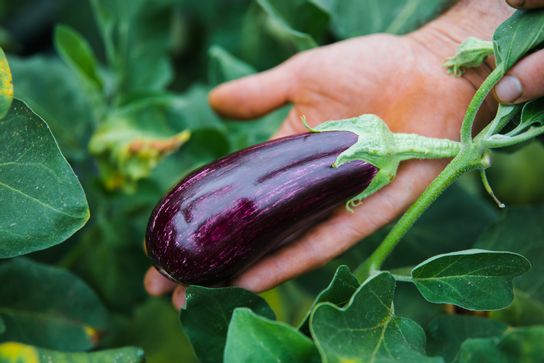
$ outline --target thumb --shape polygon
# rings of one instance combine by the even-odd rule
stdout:
[[[289,101],[293,88],[295,76],[293,69],[292,63],[288,61],[270,70],[225,83],[213,89],[209,95],[209,102],[212,108],[221,115],[229,118],[248,119],[257,117],[267,113],[283,105]]]
[[[544,7],[544,0],[507,0],[507,3],[511,6],[515,8],[522,9],[533,9],[540,8]]]
[[[524,58],[516,64],[498,84],[495,88],[495,94],[498,100],[502,103],[512,104],[521,103],[533,99],[544,96],[544,48]]]

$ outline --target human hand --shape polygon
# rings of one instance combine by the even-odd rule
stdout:
[[[512,104],[522,103],[526,101],[544,96],[544,49],[532,53],[522,59],[511,69],[507,73],[495,88],[495,93],[496,97],[501,103]],[[529,9],[544,8],[544,0],[506,0],[510,5],[519,9]]]
[[[352,117],[366,113],[376,114],[387,122],[392,131],[421,134],[427,136],[457,139],[465,110],[477,87],[486,75],[486,69],[468,71],[463,79],[451,77],[441,66],[444,59],[455,53],[455,49],[462,40],[471,35],[489,39],[494,29],[507,15],[489,17],[488,29],[466,33],[458,29],[472,29],[464,24],[466,15],[453,13],[443,24],[437,21],[410,35],[399,37],[380,34],[352,39],[301,53],[272,70],[221,85],[210,93],[210,103],[215,110],[225,116],[240,119],[250,119],[267,113],[289,102],[293,104],[292,110],[274,137],[280,137],[307,131],[299,119],[304,114],[312,127],[326,120]],[[232,284],[254,291],[265,290],[309,270],[324,264],[398,216],[416,199],[446,164],[444,160],[404,162],[401,166],[394,182],[369,198],[351,214],[340,208],[326,221],[315,227],[298,240],[265,257],[234,280]],[[175,285],[152,268],[146,273],[145,286],[149,293],[156,295],[171,291]],[[185,287],[179,284],[174,290],[173,301],[177,307],[183,306],[185,299]],[[481,115],[481,119],[486,119],[495,106],[492,101],[486,105],[487,115]]]

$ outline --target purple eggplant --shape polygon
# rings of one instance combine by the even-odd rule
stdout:
[[[337,207],[366,188],[378,170],[370,164],[360,161],[353,161],[336,168],[331,167],[338,155],[356,142],[357,136],[351,132],[335,131],[336,132],[309,133],[277,139],[244,149],[204,166],[179,182],[157,205],[151,215],[146,234],[146,250],[154,265],[166,276],[176,281],[188,284],[216,285],[230,280],[266,254],[293,240],[326,217]]]

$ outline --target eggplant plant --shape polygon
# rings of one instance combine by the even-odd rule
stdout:
[[[462,76],[465,69],[478,66],[493,54],[497,66],[480,87],[466,110],[459,141],[392,132],[376,114],[326,122],[300,135],[264,142],[285,115],[284,109],[252,124],[227,123],[212,112],[207,103],[208,87],[272,66],[295,53],[330,41],[377,32],[407,33],[440,13],[450,1],[385,1],[371,5],[363,1],[265,0],[224,2],[124,1],[89,0],[97,27],[88,28],[88,7],[58,0],[70,15],[53,30],[53,42],[44,54],[19,57],[14,52],[32,52],[32,27],[25,26],[28,8],[16,2],[0,4],[0,43],[7,55],[0,49],[0,354],[0,362],[277,362],[544,362],[544,287],[544,210],[539,195],[544,148],[539,141],[544,131],[544,101],[540,99],[514,106],[500,105],[493,120],[476,135],[472,134],[475,116],[493,87],[521,57],[544,46],[544,11],[518,11],[497,29],[491,42],[469,38],[444,65],[453,76]],[[392,181],[403,160],[451,158],[450,163],[397,222],[382,229],[325,266],[262,294],[224,285],[262,257],[291,242],[344,203],[349,212]],[[146,297],[141,280],[150,261],[169,278],[188,284],[186,306],[177,313],[165,299]],[[490,186],[502,183],[489,169],[494,161],[508,171],[504,158],[517,165],[514,185],[533,204],[502,209],[500,200],[516,204],[511,192],[494,194]],[[53,28],[52,2],[37,2],[32,18],[38,29]],[[475,183],[472,171],[480,174],[483,187]]]

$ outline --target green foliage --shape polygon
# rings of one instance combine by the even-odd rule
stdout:
[[[509,210],[502,218],[475,189],[452,188],[418,222],[383,266],[404,281],[413,265],[438,254],[476,247],[518,253],[528,257],[534,268],[514,281],[514,302],[510,307],[489,313],[491,319],[442,315],[443,306],[424,300],[415,285],[430,287],[427,273],[453,255],[438,256],[415,269],[414,284],[397,284],[389,272],[378,272],[361,286],[344,263],[354,268],[369,255],[390,228],[375,234],[334,262],[299,280],[300,284],[287,284],[265,294],[268,304],[257,295],[238,288],[188,287],[187,308],[181,311],[182,330],[168,299],[146,298],[141,279],[149,264],[141,246],[148,217],[157,200],[181,177],[200,166],[233,151],[268,139],[286,115],[286,108],[252,122],[225,121],[211,111],[207,98],[210,87],[277,65],[296,52],[347,37],[378,32],[407,33],[445,9],[451,1],[397,0],[377,1],[355,0],[235,0],[225,3],[215,0],[136,0],[90,0],[95,15],[79,19],[72,1],[30,2],[38,16],[32,18],[37,29],[55,29],[54,45],[43,45],[48,56],[9,56],[15,87],[16,100],[6,119],[0,120],[1,158],[18,156],[6,148],[17,144],[29,156],[62,168],[49,175],[39,166],[23,175],[0,169],[0,179],[11,178],[32,188],[46,181],[51,201],[61,208],[77,208],[80,223],[54,219],[49,212],[5,199],[0,187],[3,216],[20,227],[23,235],[36,232],[41,237],[26,241],[2,232],[1,246],[16,245],[6,257],[68,241],[31,257],[52,264],[48,266],[24,259],[0,262],[0,342],[0,353],[0,361],[142,362],[141,348],[106,349],[121,346],[142,346],[150,363],[189,362],[196,360],[189,343],[202,362],[277,361],[323,361],[424,362],[510,362],[542,360],[542,328],[509,328],[499,320],[518,326],[544,323],[544,300],[542,290],[542,207]],[[471,308],[497,308],[511,300],[511,277],[527,268],[527,262],[515,253],[485,253],[492,257],[466,255],[437,276],[441,284],[445,278],[463,293],[461,297],[431,288],[434,297]],[[516,14],[494,37],[500,63],[510,64],[543,41],[538,15]],[[496,164],[503,164],[502,182],[509,173],[516,192],[527,189],[529,197],[516,197],[515,202],[539,202],[539,153],[534,143],[520,154],[497,155]],[[526,104],[515,132],[530,131],[542,124],[542,101]],[[88,211],[79,182],[59,151],[48,127],[82,182],[93,213],[91,224],[70,237],[85,221]],[[0,113],[5,109],[8,74],[0,64]],[[10,10],[33,8],[0,0],[1,15],[10,14],[10,24],[14,22]],[[177,152],[176,136],[187,130],[192,138]],[[501,106],[505,124],[521,109]],[[99,337],[101,351],[89,353],[53,352],[43,348],[73,351],[95,349]],[[475,256],[483,271],[479,276],[467,274]],[[52,6],[65,12],[52,20]],[[34,52],[10,42],[10,49]],[[434,317],[426,329],[427,343],[421,326]],[[21,28],[17,34],[29,34],[33,29]],[[156,146],[172,141],[172,149]],[[285,324],[301,321],[297,329]],[[109,183],[122,188],[105,190]],[[503,193],[515,197],[512,187]],[[79,277],[53,265],[70,269]]]
[[[435,18],[439,14],[451,4],[452,0],[438,0],[431,2],[424,0],[384,0],[377,2],[370,0],[321,0],[329,10],[331,14],[332,30],[341,38],[348,38],[357,36],[383,32],[395,34],[403,34],[414,30],[431,19]]]
[[[498,338],[476,339],[469,339],[463,343],[456,359],[454,363],[494,363],[499,362],[503,363],[534,362],[540,362],[544,356],[544,345],[541,344],[544,339],[544,327],[539,326],[533,327],[510,329],[506,331]]]
[[[88,157],[87,144],[93,128],[96,123],[96,115],[101,112],[101,105],[90,99],[80,85],[81,83],[65,65],[57,59],[40,56],[26,58],[10,57],[10,64],[12,69],[15,88],[15,96],[26,103],[29,107],[47,123],[56,139],[60,148],[70,162],[81,162]]]
[[[510,208],[504,213],[499,221],[488,229],[478,240],[475,247],[493,250],[508,250],[522,254],[528,258],[532,265],[532,269],[514,281],[515,300],[512,306],[505,310],[492,313],[498,318],[514,325],[544,324],[544,287],[542,283],[542,277],[544,273],[544,227],[542,223],[544,216],[544,207],[538,206],[536,207]]]
[[[324,362],[441,362],[441,358],[433,358],[425,356],[425,336],[422,328],[412,320],[394,315],[393,302],[395,281],[391,274],[383,272],[370,278],[361,285],[344,309],[327,302],[319,304],[313,312],[310,325],[312,334]]]
[[[233,311],[232,319],[228,327],[228,332],[224,355],[224,362],[229,363],[248,362],[286,362],[319,362],[319,355],[312,341],[294,328],[284,323],[274,321],[258,315],[246,308],[238,308]]]
[[[528,52],[544,42],[544,28],[542,25],[542,18],[544,14],[544,10],[522,11],[518,10],[497,28],[493,36],[494,50],[497,66],[501,67],[505,72]]]
[[[83,79],[98,89],[102,89],[102,81],[98,73],[97,61],[89,44],[84,37],[72,28],[65,26],[56,26],[54,40],[57,51],[66,63]]]
[[[122,363],[145,363],[144,353],[140,348],[130,347],[120,348],[88,353],[72,353],[50,350],[14,342],[0,343],[0,363],[99,363],[107,362]]]
[[[4,321],[6,330],[0,337],[0,342],[17,341],[52,349],[75,351],[86,350],[95,346],[98,342],[99,333],[107,328],[107,312],[95,293],[81,280],[66,270],[60,268],[40,264],[27,259],[19,258],[0,264],[0,278],[2,285],[0,292],[0,316]]]
[[[299,328],[303,333],[309,336],[310,334],[309,324],[310,314],[319,303],[327,302],[340,307],[344,306],[350,299],[359,286],[357,279],[352,275],[348,267],[344,265],[340,265],[336,271],[330,283],[323,291],[318,294],[304,319],[300,325]]]
[[[441,315],[431,321],[426,328],[427,338],[427,352],[431,355],[439,355],[443,357],[446,362],[452,362],[464,341],[474,338],[489,338],[499,336],[508,329],[507,325],[500,322],[475,316],[463,315]]]
[[[0,212],[0,258],[12,257],[49,247],[64,241],[85,224],[89,217],[89,211],[83,190],[77,178],[61,153],[47,125],[23,103],[16,99],[5,118],[0,121],[0,137],[3,141],[0,145],[0,198],[2,202],[2,208]]]
[[[251,292],[235,287],[219,288],[213,289],[197,286],[189,286],[187,290],[186,308],[181,310],[180,315],[183,329],[192,343],[196,353],[202,362],[216,362],[222,360],[230,320],[236,308],[249,308],[257,314],[274,320],[274,313],[262,298]]]
[[[473,249],[435,256],[416,266],[411,272],[412,280],[418,289],[427,300],[434,303],[451,303],[470,310],[494,310],[503,308],[511,304],[513,298],[512,287],[512,279],[528,271],[531,266],[528,260],[522,256],[511,252],[498,252]]]

